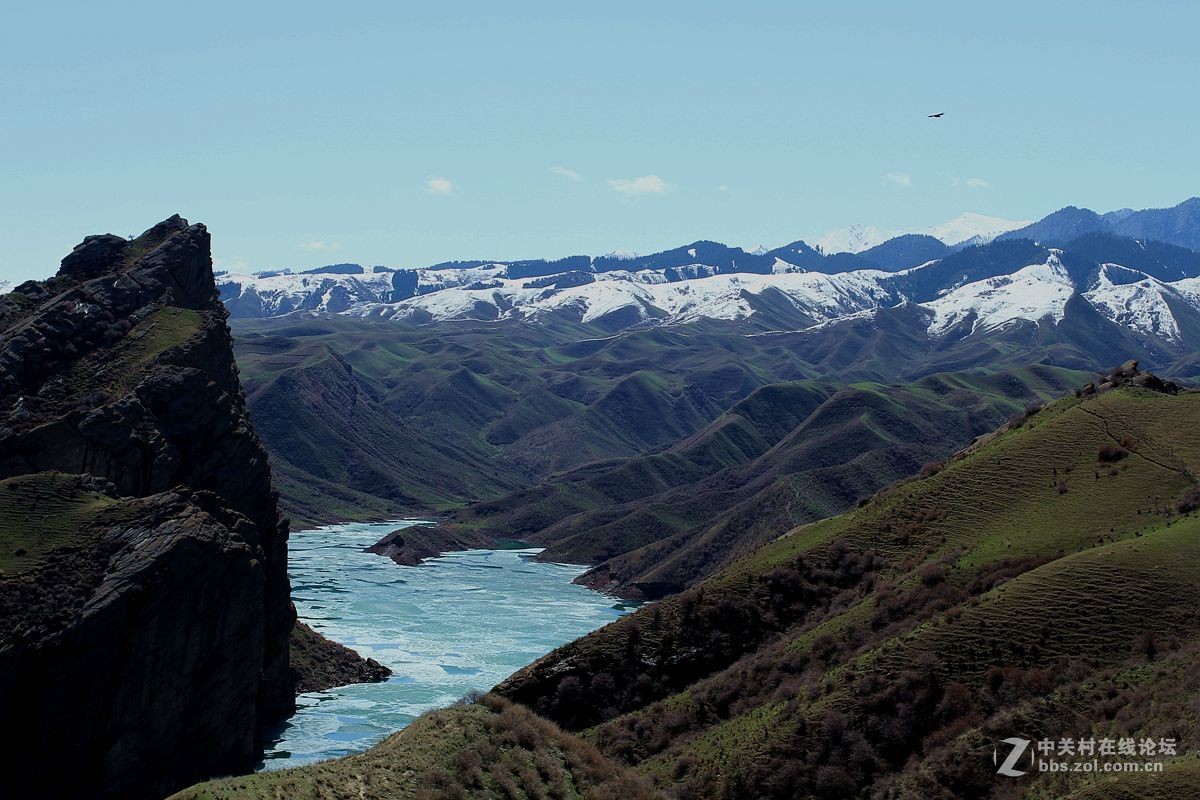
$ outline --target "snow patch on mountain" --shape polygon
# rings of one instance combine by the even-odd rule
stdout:
[[[1027,226],[1032,221],[1014,221],[968,212],[948,221],[926,229],[912,232],[928,234],[951,246],[968,244],[973,245],[986,244],[1001,234]]]
[[[235,316],[274,316],[298,310],[317,310],[337,313],[360,304],[378,302],[388,299],[392,290],[392,272],[385,272],[347,275],[330,273],[298,274],[287,272],[241,275],[218,271],[214,276],[222,299],[228,305]]]
[[[772,265],[772,274],[799,273],[806,272],[807,270],[790,263],[776,256]]]
[[[971,333],[992,330],[1018,320],[1060,322],[1064,316],[1066,304],[1075,288],[1056,254],[1051,254],[1046,263],[1028,266],[1013,273],[968,283],[951,290],[934,301],[922,304],[933,313],[928,330],[931,336],[942,335],[960,323],[971,322]]]
[[[1158,336],[1174,341],[1182,341],[1180,325],[1168,302],[1169,296],[1196,308],[1200,308],[1200,279],[1193,278],[1167,283],[1148,276],[1134,282],[1113,281],[1113,271],[1128,271],[1119,265],[1103,264],[1100,269],[1096,286],[1083,295],[1098,310],[1110,320],[1143,334]]]
[[[851,253],[858,253],[882,243],[903,233],[871,226],[856,224],[831,230],[811,239],[811,244],[825,254],[830,254],[846,252]]]
[[[507,264],[492,263],[483,266],[466,268],[422,269],[416,270],[418,278],[418,292],[423,293],[436,292],[446,289],[494,281],[502,277],[507,269]]]
[[[756,313],[751,299],[774,289],[798,310],[818,320],[829,319],[892,301],[892,294],[884,285],[889,273],[871,270],[831,275],[797,272],[766,275],[750,274],[723,274],[683,281],[646,283],[626,275],[604,274],[592,283],[560,289],[528,287],[523,280],[499,280],[494,287],[449,289],[388,304],[379,304],[350,311],[355,314],[399,320],[425,312],[438,321],[478,315],[481,305],[494,307],[494,316],[534,319],[553,312],[575,312],[585,324],[622,309],[631,309],[642,319],[661,318],[672,323],[683,323],[704,319],[738,320]]]

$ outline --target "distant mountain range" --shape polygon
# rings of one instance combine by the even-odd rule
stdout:
[[[448,321],[513,319],[535,324],[566,323],[599,333],[712,320],[733,323],[745,333],[814,330],[828,326],[858,325],[899,308],[911,308],[906,327],[911,334],[934,343],[1030,324],[1046,330],[1098,318],[1114,323],[1159,365],[1200,347],[1200,197],[1171,208],[1099,214],[1070,206],[1032,224],[1000,233],[988,244],[951,245],[946,242],[970,233],[967,243],[996,232],[991,218],[939,226],[944,240],[927,233],[908,233],[856,252],[826,253],[801,241],[760,253],[705,240],[655,254],[631,256],[575,256],[553,261],[455,262],[410,271],[342,264],[296,273],[219,274],[216,280],[233,317],[273,317],[301,311],[324,312],[417,325]]]
[[[1170,243],[1195,250],[1200,248],[1200,197],[1193,197],[1171,208],[1141,210],[1123,209],[1102,214],[1087,209],[1070,206],[1055,212],[1033,224],[1000,234],[997,238],[1020,238],[1033,239],[1049,245],[1062,245],[1084,234],[1097,233]]]

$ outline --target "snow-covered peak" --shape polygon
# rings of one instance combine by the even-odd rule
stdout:
[[[828,231],[812,240],[811,244],[825,254],[843,253],[858,253],[882,243],[901,234],[902,232],[864,225],[856,224]]]
[[[966,244],[986,244],[1002,233],[1029,225],[1030,221],[1014,221],[968,212],[948,221],[928,228],[888,229],[863,225],[853,225],[828,231],[812,240],[813,244],[827,254],[843,252],[858,253],[901,235],[912,234],[929,235],[951,246]]]
[[[970,322],[970,333],[992,330],[1018,320],[1060,322],[1064,316],[1066,304],[1074,290],[1074,286],[1057,255],[1051,254],[1046,263],[1027,266],[1010,275],[1004,275],[964,284],[923,305],[933,313],[928,330],[931,336],[942,335],[959,324]]]
[[[639,257],[643,254],[626,248],[617,248],[603,255],[603,257],[625,260],[631,260]]]
[[[951,220],[924,230],[913,232],[928,234],[951,246],[967,243],[974,244],[986,244],[1001,234],[1027,226],[1032,221],[1014,221],[968,212]]]
[[[274,316],[300,310],[318,310],[338,313],[356,305],[387,299],[392,291],[393,272],[376,272],[361,274],[338,274],[334,273],[296,274],[288,270],[247,275],[223,272],[216,275],[216,282],[222,298],[233,316]]]

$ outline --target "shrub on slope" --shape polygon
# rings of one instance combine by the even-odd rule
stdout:
[[[490,694],[475,701],[422,715],[408,727],[360,755],[288,770],[237,777],[201,784],[174,795],[172,800],[261,800],[278,798],[324,800],[461,800],[502,797],[517,800],[666,800],[643,778],[603,757],[593,746],[566,733],[522,707]]]

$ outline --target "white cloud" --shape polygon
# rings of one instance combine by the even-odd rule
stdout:
[[[552,166],[548,169],[555,174],[573,181],[578,181],[582,179],[582,177],[576,170],[561,166]]]
[[[657,175],[647,175],[628,179],[611,179],[607,181],[610,188],[619,193],[629,196],[638,196],[650,194],[662,195],[671,189],[672,185],[667,183]]]
[[[718,186],[718,191],[721,192],[725,192],[729,191],[729,187],[724,184],[722,184]]]
[[[442,196],[450,196],[454,193],[455,189],[454,183],[445,177],[433,176],[426,181],[426,191],[432,194]]]
[[[912,184],[912,179],[910,175],[906,173],[890,172],[883,176],[885,181],[889,182],[902,187],[910,187]]]
[[[340,244],[336,241],[331,241],[327,242],[323,240],[311,239],[301,243],[300,245],[303,249],[311,251],[333,253],[340,250]]]
[[[966,179],[966,186],[973,188],[988,188],[992,185],[987,181],[981,178],[975,177]]]

